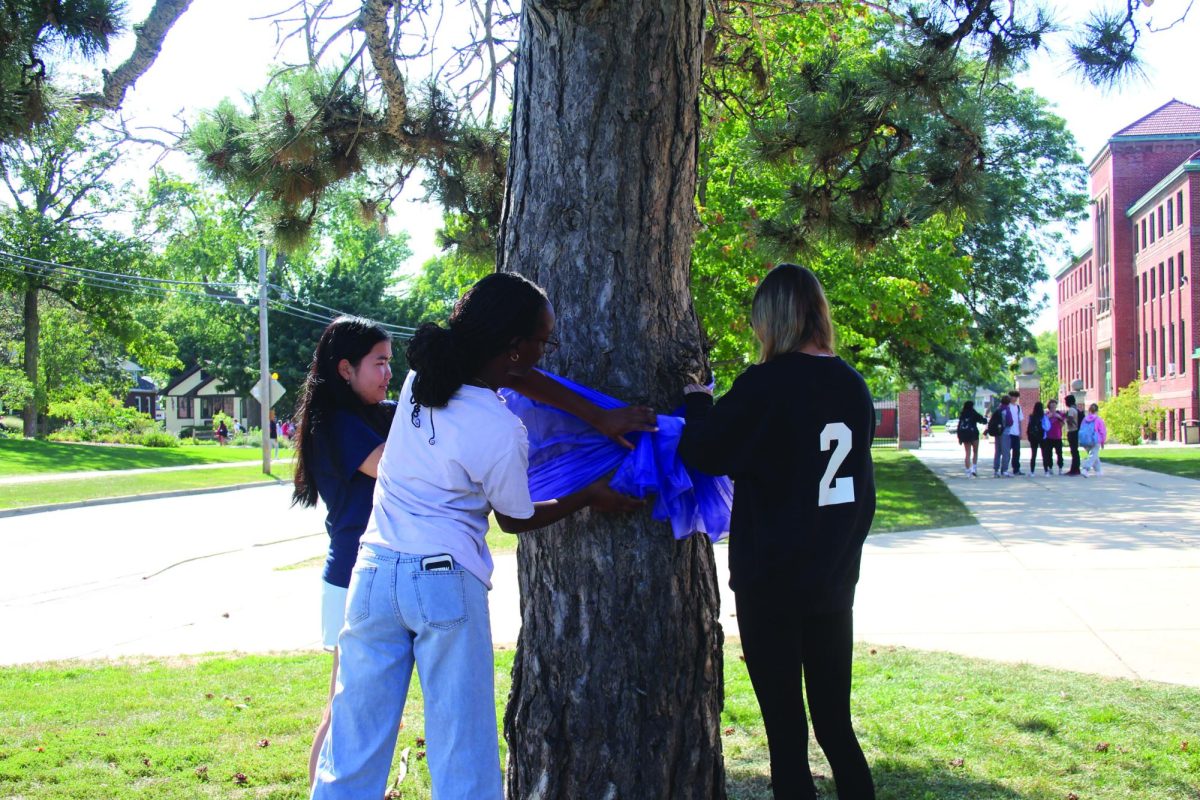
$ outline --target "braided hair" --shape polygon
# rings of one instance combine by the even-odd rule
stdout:
[[[320,337],[301,391],[295,415],[298,421],[295,435],[296,453],[294,468],[294,487],[292,503],[308,507],[315,506],[319,495],[313,471],[316,442],[339,408],[356,414],[383,437],[387,436],[391,416],[383,404],[368,407],[338,372],[338,366],[343,358],[356,367],[379,342],[392,340],[390,334],[377,323],[361,317],[345,315],[336,319],[327,326]]]
[[[424,323],[417,329],[406,350],[407,361],[416,374],[412,386],[413,424],[419,428],[419,407],[444,408],[462,385],[474,379],[487,362],[513,345],[516,340],[532,336],[536,331],[548,302],[545,291],[522,276],[511,273],[493,273],[476,282],[456,303],[445,328],[433,323]]]

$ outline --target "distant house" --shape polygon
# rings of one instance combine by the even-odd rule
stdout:
[[[161,411],[158,406],[158,389],[157,384],[145,377],[142,368],[134,362],[127,360],[122,362],[121,369],[130,375],[134,383],[133,387],[126,394],[123,403],[126,407],[134,408],[141,412],[146,414],[155,419],[161,419]]]
[[[163,392],[166,430],[179,434],[189,428],[211,429],[213,416],[218,412],[223,412],[239,422],[245,427],[248,419],[257,414],[258,403],[249,397],[241,397],[221,385],[217,378],[206,373],[200,366],[196,366],[171,381]]]

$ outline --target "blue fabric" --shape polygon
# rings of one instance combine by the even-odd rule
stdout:
[[[510,410],[522,420],[529,434],[529,478],[531,498],[536,502],[553,499],[576,491],[615,469],[609,486],[622,493],[639,498],[655,494],[652,518],[670,523],[675,538],[680,539],[702,532],[715,542],[728,533],[733,494],[732,482],[726,477],[708,476],[685,467],[675,452],[685,424],[681,415],[657,415],[657,433],[634,433],[627,436],[636,446],[632,451],[618,445],[581,420],[565,412],[534,401],[514,391],[500,390]],[[616,399],[551,373],[544,373],[602,409],[612,409],[626,405]]]
[[[376,479],[358,471],[358,467],[385,440],[360,417],[349,411],[338,409],[330,423],[322,428],[316,441],[314,474],[318,492],[327,509],[326,528],[331,540],[322,577],[333,586],[348,588],[360,541],[370,516]]]

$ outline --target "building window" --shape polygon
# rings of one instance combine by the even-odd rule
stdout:
[[[1158,368],[1160,376],[1164,374],[1165,365],[1167,361],[1166,356],[1166,333],[1165,326],[1160,326],[1159,335]]]
[[[1162,238],[1164,234],[1164,216],[1163,207],[1160,205],[1157,210],[1158,233],[1158,237]]]
[[[1152,297],[1156,295],[1155,286],[1155,273],[1152,267],[1149,273],[1150,278],[1149,283],[1149,297]]]
[[[1164,263],[1160,262],[1158,266],[1159,274],[1159,295],[1165,293],[1166,289],[1166,282],[1164,279]]]
[[[1144,247],[1147,240],[1147,225],[1146,218],[1142,217],[1140,224],[1141,232],[1140,238],[1142,242]]]
[[[1174,228],[1174,205],[1169,199],[1166,205],[1167,205],[1167,230],[1171,232]]]
[[[190,419],[194,418],[193,398],[189,396],[185,397],[180,396],[177,402],[177,416],[181,419]]]
[[[1185,220],[1183,212],[1183,192],[1181,189],[1177,194],[1176,199],[1177,211],[1176,215],[1180,225],[1183,226]]]
[[[227,396],[207,396],[201,398],[201,417],[207,419],[213,418],[217,412],[223,412],[233,417],[234,405],[234,398]]]
[[[1178,267],[1178,286],[1182,288],[1186,284],[1186,279],[1184,267],[1184,251],[1180,251],[1177,256],[1176,262]]]
[[[1187,338],[1185,334],[1186,326],[1186,322],[1182,320],[1179,323],[1179,355],[1178,370],[1181,375],[1185,373],[1189,357],[1187,342]]]

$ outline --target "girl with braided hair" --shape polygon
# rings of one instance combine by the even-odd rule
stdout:
[[[493,657],[487,599],[493,565],[485,539],[490,511],[504,530],[515,533],[543,527],[587,506],[599,511],[634,511],[642,502],[613,492],[604,478],[559,499],[533,503],[527,480],[528,443],[525,429],[495,390],[506,387],[574,414],[617,440],[633,430],[653,430],[653,411],[639,407],[601,410],[533,368],[544,354],[556,347],[554,310],[540,287],[517,275],[497,272],[475,283],[456,304],[446,328],[429,322],[419,327],[406,351],[410,366],[379,468],[373,508],[351,579],[344,626],[339,639],[341,663],[332,704],[332,723],[320,755],[313,799],[381,797],[384,791],[413,666],[419,666],[424,699],[426,748],[434,796],[442,800],[502,800],[493,682]]]

